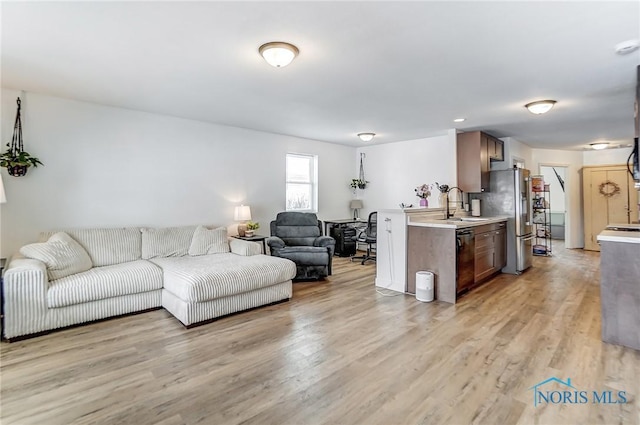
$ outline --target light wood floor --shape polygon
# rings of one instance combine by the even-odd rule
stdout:
[[[640,424],[640,352],[600,342],[599,253],[565,250],[554,243],[554,257],[535,257],[534,268],[520,276],[502,275],[462,298],[460,304],[420,303],[410,296],[386,297],[376,293],[373,282],[375,267],[336,259],[333,278],[321,283],[295,283],[293,301],[236,315],[187,331],[164,310],[126,317],[63,331],[12,344],[1,343],[1,424],[333,424],[605,424]],[[579,390],[625,390],[629,404],[542,405],[534,408],[531,386],[552,376],[570,380]]]

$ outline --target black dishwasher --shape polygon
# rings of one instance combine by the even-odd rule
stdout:
[[[457,253],[456,258],[456,295],[466,291],[473,285],[475,276],[474,269],[474,256],[475,252],[474,231],[471,229],[458,229],[456,232]]]

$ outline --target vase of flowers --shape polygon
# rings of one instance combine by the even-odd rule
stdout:
[[[420,206],[423,207],[428,207],[428,200],[427,198],[432,195],[431,194],[432,185],[430,184],[422,184],[414,189],[416,196],[420,198]]]

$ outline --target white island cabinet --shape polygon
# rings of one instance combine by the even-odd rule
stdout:
[[[378,210],[376,257],[377,263],[375,285],[377,287],[403,293],[406,292],[406,263],[407,213],[403,210],[398,209],[396,210]]]

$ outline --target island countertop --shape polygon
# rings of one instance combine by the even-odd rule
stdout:
[[[619,242],[640,244],[640,232],[625,231],[603,230],[597,237],[597,241]]]
[[[626,224],[628,223],[618,224],[609,224],[597,237],[598,241],[633,243],[640,244],[640,224]]]
[[[433,217],[425,217],[418,216],[414,217],[409,217],[408,226],[430,227],[437,228],[449,228],[454,229],[467,228],[471,228],[488,224],[492,224],[507,221],[508,217],[504,216],[498,217],[471,217],[455,218],[446,220]]]

